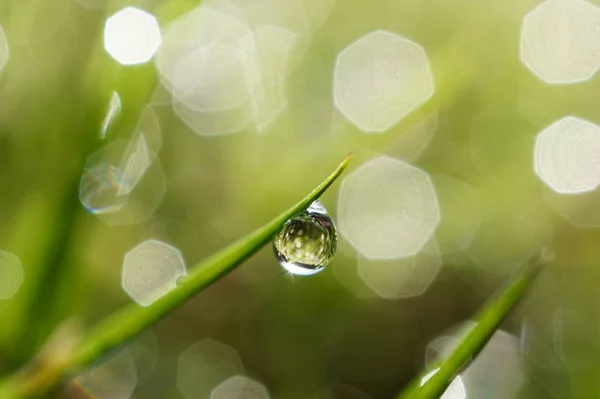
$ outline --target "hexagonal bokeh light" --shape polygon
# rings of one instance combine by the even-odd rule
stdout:
[[[279,27],[267,25],[254,29],[253,33],[258,55],[262,69],[262,84],[257,86],[253,94],[253,111],[257,130],[262,132],[287,108],[287,93],[282,77],[286,75],[293,65],[294,55],[298,50],[301,43],[301,38],[298,34]]]
[[[244,368],[236,350],[220,342],[210,339],[205,339],[187,348],[181,355],[179,359],[177,374],[177,385],[179,390],[184,394],[187,399],[200,399],[213,398],[215,394],[210,394],[222,383],[232,377],[244,374]],[[229,398],[227,395],[222,398]]]
[[[91,397],[99,399],[129,399],[131,396],[137,384],[137,375],[135,366],[128,350],[123,350],[111,355],[100,364],[94,366],[76,378],[75,382],[81,386]]]
[[[334,83],[334,101],[336,106],[343,115],[364,132],[376,133],[386,131],[413,110],[429,99],[434,93],[433,79],[426,53],[420,45],[395,33],[379,30],[362,37],[344,49],[339,55],[335,66]]]
[[[217,386],[212,392],[209,399],[269,399],[270,397],[268,392],[265,386],[254,380],[241,375],[236,375],[226,380]]]
[[[239,132],[250,126],[261,132],[271,125],[287,106],[286,78],[308,40],[309,29],[302,0],[283,2],[226,1],[213,0],[208,1],[174,21],[169,27],[155,61],[164,86],[171,93],[174,111],[193,131],[202,136],[217,136]]]
[[[346,176],[341,185],[338,202],[338,227],[341,233],[364,258],[379,260],[403,258],[416,254],[432,236],[434,231],[440,220],[440,214],[436,193],[427,173],[409,164],[387,156],[380,156],[362,165]]]
[[[251,122],[251,113],[249,101],[250,95],[260,78],[257,68],[255,46],[252,36],[252,32],[245,22],[212,7],[201,6],[175,20],[169,27],[156,59],[156,64],[166,88],[172,93],[175,112],[189,127],[201,136],[212,136],[239,132]],[[217,98],[212,98],[212,93],[218,93]]]
[[[162,39],[159,25],[155,17],[147,12],[134,7],[127,7],[118,12],[107,19],[104,30],[104,46],[106,51],[118,62],[123,65],[134,65],[146,63],[152,58],[160,46]]]
[[[429,287],[439,272],[441,264],[441,258],[435,240],[430,240],[421,250],[418,254],[404,258],[385,260],[370,260],[360,256],[357,263],[357,271],[358,275],[372,291],[382,298],[391,299],[406,298],[420,295]]]
[[[567,116],[555,122],[540,132],[537,138],[535,148],[535,172],[546,185],[556,192],[562,194],[572,194],[583,193],[595,190],[600,183],[600,164],[598,154],[600,154],[600,127],[588,121],[571,116]]]
[[[123,288],[131,298],[143,306],[148,306],[176,287],[178,279],[187,274],[184,260],[178,249],[165,243],[155,240],[148,240],[137,246],[127,253],[124,260],[122,274],[122,284]]]
[[[17,293],[23,282],[24,278],[23,268],[19,259],[16,255],[6,251],[0,250],[0,300],[5,300],[13,297]]]
[[[217,42],[212,42],[190,53],[177,64],[173,84],[174,95],[191,109],[206,112],[215,112],[240,107],[247,102],[250,95],[246,80],[247,79],[245,65],[247,55],[242,48]]]
[[[162,138],[160,126],[152,109],[148,108],[142,114],[140,121],[129,139],[121,138],[112,141],[99,149],[87,158],[85,169],[80,182],[79,197],[82,204],[88,211],[96,215],[105,223],[111,225],[123,225],[142,221],[149,218],[161,201],[166,190],[165,178],[160,161],[156,157],[162,145]],[[112,110],[118,96],[113,95],[107,117],[112,114]],[[115,117],[111,117],[108,129],[113,125]],[[104,133],[109,134],[107,129]]]
[[[121,169],[117,167],[103,162],[101,162],[87,167],[81,178],[79,196],[81,202],[89,212],[96,214],[115,212],[123,208],[126,201],[126,197],[118,195],[125,185]]]
[[[485,398],[496,399],[515,398],[525,378],[524,362],[521,356],[519,341],[512,335],[499,330],[492,337],[478,356],[455,380],[452,385],[456,384],[457,380],[461,380],[462,389],[456,389],[453,396],[442,396],[446,399]],[[460,338],[476,324],[468,322],[459,329],[446,335],[441,336],[431,342],[427,348],[426,360],[427,364],[447,356],[459,342]],[[450,394],[450,387],[446,393]]]
[[[600,31],[596,28],[600,22],[600,7],[583,0],[547,0],[535,8],[525,17],[521,33],[520,53],[522,62],[539,78],[548,84],[568,84],[586,81],[594,75],[600,66]]]

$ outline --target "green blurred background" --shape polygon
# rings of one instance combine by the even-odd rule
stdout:
[[[133,398],[186,398],[177,388],[180,355],[193,344],[209,337],[237,350],[247,375],[265,385],[272,398],[310,398],[333,384],[349,385],[365,393],[322,393],[324,398],[392,398],[424,365],[427,343],[464,321],[505,281],[518,265],[541,245],[552,245],[557,258],[543,273],[526,301],[503,327],[520,341],[523,374],[517,398],[596,398],[600,396],[599,229],[574,227],[561,213],[589,221],[600,216],[600,203],[593,193],[576,203],[560,200],[533,173],[533,147],[536,134],[559,118],[570,114],[598,123],[599,77],[577,85],[547,85],[533,75],[519,60],[519,35],[524,16],[536,6],[538,1],[338,1],[287,80],[289,106],[266,131],[259,135],[251,129],[220,137],[200,137],[179,119],[169,104],[152,104],[159,79],[154,63],[128,67],[117,64],[103,49],[102,37],[105,18],[129,4],[154,14],[162,28],[199,4],[180,0],[114,1],[92,10],[73,0],[7,0],[0,2],[0,21],[9,43],[10,58],[0,78],[0,248],[19,256],[26,279],[15,297],[0,302],[0,367],[10,370],[32,355],[59,322],[73,315],[88,326],[131,300],[120,286],[123,256],[140,242],[154,237],[180,249],[189,267],[271,219],[310,190],[350,151],[356,154],[349,171],[391,148],[402,136],[435,112],[438,126],[431,142],[414,164],[433,176],[454,178],[475,188],[479,210],[458,199],[447,210],[441,198],[442,222],[435,238],[441,241],[461,232],[461,223],[479,213],[482,223],[470,245],[463,251],[443,255],[443,267],[423,295],[397,300],[360,296],[332,270],[354,273],[357,255],[342,237],[333,263],[316,277],[291,277],[277,265],[270,246],[153,327],[158,360],[148,379],[139,379]],[[376,29],[390,30],[421,44],[427,53],[435,82],[435,96],[382,135],[364,134],[334,109],[332,94],[333,72],[337,53],[362,36]],[[165,194],[147,219],[127,225],[109,224],[84,209],[78,199],[79,183],[87,157],[103,144],[97,136],[113,90],[121,95],[123,109],[108,139],[128,138],[147,105],[152,106],[161,127],[163,144],[158,157],[164,173]],[[335,219],[339,183],[321,199]],[[77,388],[55,397],[82,397]],[[492,389],[485,398],[507,398]],[[150,183],[161,186],[160,170]],[[491,366],[483,375],[503,372]]]

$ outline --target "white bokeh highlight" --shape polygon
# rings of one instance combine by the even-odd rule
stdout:
[[[597,27],[600,23],[600,8],[593,4],[583,0],[547,0],[528,13],[524,19],[521,35],[520,52],[522,63],[541,80],[550,84],[570,84],[585,81],[592,77],[600,66],[600,31]]]
[[[212,393],[220,384],[234,376],[244,374],[244,369],[239,355],[236,350],[220,342],[210,339],[205,339],[189,347],[180,355],[177,373],[177,387],[187,399],[202,399],[213,398]]]
[[[237,133],[250,128],[258,132],[266,131],[278,118],[287,107],[287,77],[304,53],[310,40],[312,32],[310,19],[326,16],[330,10],[328,6],[311,9],[315,13],[308,19],[306,6],[302,0],[283,1],[279,0],[256,1],[220,0],[208,0],[198,7],[174,21],[167,29],[156,59],[156,64],[162,79],[162,85],[170,92],[173,109],[182,121],[200,136],[211,137]]]
[[[256,129],[261,132],[267,129],[286,108],[288,104],[285,78],[289,70],[293,67],[296,54],[302,43],[302,37],[292,31],[270,25],[256,28],[253,33],[258,55],[262,68],[262,84],[257,86],[254,91],[252,107],[254,116]]]
[[[147,220],[159,205],[166,190],[166,179],[157,156],[162,145],[162,134],[157,118],[151,108],[146,108],[142,113],[139,123],[128,138],[119,138],[108,143],[87,158],[85,169],[80,181],[79,198],[83,206],[105,223],[111,225],[125,225]],[[116,128],[113,117],[109,129]]]
[[[366,259],[380,260],[402,258],[417,254],[431,237],[440,220],[439,206],[435,190],[427,173],[409,164],[387,156],[380,156],[360,166],[346,177],[341,184],[338,201],[338,227],[341,234]]]
[[[102,162],[87,166],[80,180],[79,193],[79,198],[83,206],[90,212],[97,215],[105,213],[116,212],[124,207],[127,198],[119,195],[124,186],[122,172],[118,167]]]
[[[375,133],[386,131],[413,110],[429,99],[434,93],[433,77],[425,51],[419,44],[394,33],[379,30],[362,37],[344,49],[338,56],[335,68],[333,93],[335,106],[350,121],[364,132]]]
[[[467,397],[465,387],[461,377],[457,376],[448,387],[440,398],[441,399],[466,399]],[[436,369],[431,372],[422,378],[420,384],[422,386],[437,373],[440,369]]]
[[[600,183],[600,127],[588,121],[571,116],[567,116],[547,127],[537,136],[534,153],[535,161],[535,172],[546,185],[556,192],[562,194],[574,194],[583,193],[595,190]]]
[[[0,301],[12,298],[18,291],[24,280],[24,274],[21,262],[17,256],[9,252],[0,249]]]
[[[156,19],[152,14],[134,7],[127,7],[118,12],[107,19],[104,30],[104,47],[108,54],[118,62],[123,65],[133,65],[142,64],[150,61],[158,49],[162,40],[160,28]]]
[[[210,395],[210,399],[269,399],[270,397],[268,392],[265,386],[254,380],[241,375],[236,375],[223,382],[214,389]]]
[[[194,131],[201,136],[216,136],[239,132],[252,122],[250,95],[260,78],[260,71],[251,29],[247,26],[244,16],[236,12],[237,6],[213,8],[201,6],[175,20],[167,29],[163,43],[156,57],[156,64],[161,76],[163,85],[171,92],[174,112]]]
[[[456,384],[454,394],[448,389],[446,394],[451,396],[442,396],[446,399],[477,398],[504,399],[516,397],[525,379],[525,372],[524,363],[520,351],[519,340],[512,335],[499,330],[492,337],[477,357],[455,378],[453,385],[460,379],[460,386]],[[426,364],[430,364],[438,360],[446,358],[454,349],[465,335],[474,327],[476,323],[468,322],[456,331],[441,336],[432,341],[427,347]]]
[[[128,350],[122,350],[115,354],[110,355],[108,359],[99,364],[94,366],[76,378],[77,383],[94,398],[99,399],[130,399],[137,384],[137,375],[134,363]]]
[[[178,279],[187,274],[184,260],[179,249],[157,240],[148,240],[137,246],[125,255],[122,273],[122,285],[127,294],[140,305],[149,306],[176,287]]]
[[[441,266],[441,258],[436,242],[432,240],[424,246],[418,254],[404,258],[385,260],[371,260],[359,256],[357,263],[357,274],[377,296],[387,299],[397,299],[418,296],[424,293],[437,276]]]
[[[175,68],[175,77],[173,81],[174,95],[191,109],[198,111],[213,112],[226,110],[243,106],[248,100],[252,86],[247,80],[245,63],[247,56],[242,49],[231,45],[213,42],[192,52],[180,61]]]

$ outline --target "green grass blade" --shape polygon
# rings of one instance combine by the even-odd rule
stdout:
[[[131,303],[102,321],[82,336],[68,356],[63,356],[59,359],[38,359],[34,363],[34,370],[28,370],[11,376],[0,382],[0,399],[19,399],[42,394],[59,382],[60,378],[66,374],[78,371],[129,340],[214,282],[240,264],[269,242],[287,220],[308,207],[314,200],[318,199],[341,174],[353,156],[349,155],[325,180],[301,201],[262,227],[195,266],[189,275],[181,279],[177,287],[148,307],[144,307]]]
[[[451,354],[446,358],[436,363],[421,373],[410,382],[403,392],[398,395],[396,399],[436,399],[440,398],[456,376],[469,361],[478,355],[506,317],[524,296],[535,279],[541,267],[538,262],[534,265],[527,267],[513,278],[505,289],[486,303],[483,308],[471,319],[475,322],[475,327],[466,334]]]

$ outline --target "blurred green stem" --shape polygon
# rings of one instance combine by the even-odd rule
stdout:
[[[471,361],[477,356],[507,316],[525,295],[541,269],[540,261],[537,261],[514,276],[506,288],[487,302],[484,306],[472,319],[475,323],[475,327],[464,336],[461,341],[449,356],[435,363],[415,377],[409,384],[402,393],[398,395],[396,399],[436,399],[440,398],[456,376]]]
[[[74,305],[70,300],[72,290],[78,286],[80,272],[77,264],[76,255],[77,241],[82,234],[78,227],[81,217],[85,216],[85,212],[78,199],[80,178],[85,168],[86,158],[104,144],[99,137],[99,130],[102,114],[88,111],[80,125],[80,136],[79,145],[73,156],[77,160],[75,169],[69,170],[69,180],[63,193],[59,190],[60,204],[54,211],[58,216],[51,238],[46,244],[46,255],[35,271],[33,288],[26,299],[24,313],[20,324],[16,329],[18,339],[13,340],[17,348],[16,353],[22,358],[29,358],[60,321],[70,313]],[[91,90],[93,98],[105,100],[101,106],[88,107],[93,110],[105,110],[108,99],[113,90],[118,91],[125,100],[124,111],[137,120],[142,113],[156,85],[156,76],[142,76],[141,83],[133,87],[131,74],[118,65],[107,67],[95,57],[91,57],[82,79],[83,85]],[[98,70],[98,65],[103,66],[104,76]],[[149,72],[137,70],[138,75]]]
[[[0,382],[0,399],[18,399],[41,396],[51,389],[68,373],[75,373],[126,342],[179,306],[187,300],[235,268],[269,242],[287,220],[308,207],[314,200],[318,199],[341,174],[353,157],[349,155],[319,186],[298,203],[259,229],[193,267],[189,275],[181,279],[177,287],[148,307],[141,307],[134,303],[129,304],[94,327],[72,346],[66,355],[63,350],[58,358],[49,358],[43,353],[57,353],[48,348],[25,369],[10,376]]]
[[[57,311],[56,307],[59,296],[57,292],[62,288],[62,281],[65,275],[69,273],[67,260],[71,251],[73,240],[76,234],[75,228],[78,217],[82,210],[78,202],[79,181],[87,155],[96,148],[98,139],[88,127],[93,125],[90,120],[95,118],[87,111],[83,124],[79,117],[67,118],[62,122],[65,126],[59,126],[57,130],[68,131],[69,124],[80,123],[79,138],[73,141],[75,150],[70,154],[74,162],[69,164],[69,170],[64,174],[68,176],[59,186],[64,189],[51,190],[53,209],[46,210],[55,215],[53,229],[49,238],[42,243],[44,256],[36,266],[34,273],[30,276],[32,280],[31,289],[23,299],[24,303],[23,315],[19,318],[19,325],[15,327],[15,335],[12,340],[18,357],[25,359],[31,355],[47,337],[47,332],[54,327]],[[60,314],[59,319],[65,316]]]

